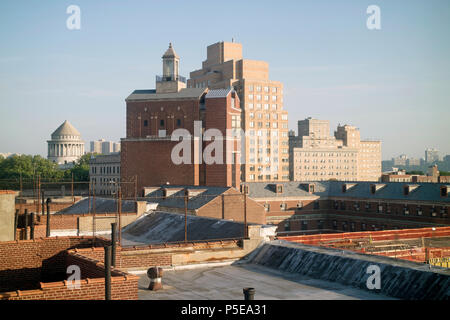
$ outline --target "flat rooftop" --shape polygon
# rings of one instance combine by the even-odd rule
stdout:
[[[164,270],[162,278],[163,289],[158,291],[151,291],[147,289],[150,281],[146,274],[141,275],[138,284],[138,294],[139,300],[244,300],[243,287],[252,287],[256,289],[255,300],[376,300],[393,300],[393,298],[336,283],[313,279],[306,276],[280,271],[254,264],[234,264],[220,267],[205,267],[187,270]]]

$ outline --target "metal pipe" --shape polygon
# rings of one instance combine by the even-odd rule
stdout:
[[[71,190],[72,194],[72,202],[75,203],[74,196],[74,176],[72,172]]]
[[[35,215],[33,211],[30,215],[31,220],[30,223],[30,239],[33,240],[34,240],[35,236],[35,230],[34,215]]]
[[[111,246],[105,246],[104,249],[104,256],[105,276],[105,300],[111,300]]]
[[[254,300],[255,290],[254,288],[244,288],[243,290],[244,296],[244,300]]]
[[[25,239],[23,240],[28,240],[28,223],[29,225],[28,220],[28,209],[25,209],[25,215],[24,213],[25,219]]]
[[[48,197],[46,201],[47,209],[47,213],[46,230],[46,237],[50,237],[50,205],[51,199],[49,198]]]
[[[185,202],[184,206],[185,216],[185,242],[187,242],[187,210],[188,202],[188,198],[187,189],[186,191],[185,197],[184,201],[185,199],[184,203]]]
[[[247,219],[247,195],[248,194],[244,193],[244,238],[248,238],[248,234]]]
[[[42,215],[46,214],[45,213],[45,199],[44,201],[45,197],[45,193],[43,189],[41,193],[42,199],[42,206],[41,204],[42,210]]]
[[[117,227],[117,223],[111,223],[111,242],[112,250],[111,255],[112,255],[111,260],[111,264],[114,268],[116,265],[116,244],[117,240],[116,237]]]
[[[19,209],[16,209],[14,223],[14,240],[17,240],[17,229],[18,223]]]
[[[119,240],[119,246],[122,246],[122,239],[121,230],[122,232],[121,223],[121,211],[122,207],[121,202],[121,188],[119,185],[118,196],[118,209],[119,227],[119,232],[118,236]]]

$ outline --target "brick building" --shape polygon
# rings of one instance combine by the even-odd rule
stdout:
[[[126,100],[127,109],[126,122],[126,138],[121,139],[121,176],[122,180],[138,175],[138,190],[145,186],[155,186],[163,184],[189,185],[236,186],[240,184],[240,145],[238,136],[233,136],[233,132],[241,130],[241,113],[239,97],[232,88],[212,90],[205,88],[186,88],[186,79],[178,74],[179,58],[171,44],[163,57],[163,76],[156,76],[156,90],[135,90]],[[186,148],[181,148],[181,141]]]
[[[278,225],[278,233],[285,234],[292,233],[296,234],[363,231],[417,228],[450,225],[450,220],[448,216],[450,209],[449,185],[434,183],[420,183],[416,184],[388,182],[384,183],[327,181],[328,182],[290,182],[268,183],[245,183],[241,187],[246,189],[250,198],[266,207],[266,223]]]
[[[247,196],[247,197],[234,188],[230,187],[192,186],[176,186],[167,185],[158,187],[145,187],[143,190],[145,199],[149,202],[158,204],[156,211],[184,214],[186,208],[187,214],[191,215],[236,221],[242,223],[245,219],[244,215],[246,211],[246,219],[248,223],[266,224],[266,218],[264,206]]]

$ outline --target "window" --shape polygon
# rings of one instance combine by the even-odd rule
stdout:
[[[312,207],[316,210],[320,208],[319,202],[317,201],[314,202],[314,207]]]
[[[148,125],[148,120],[144,120],[144,127],[147,127]]]
[[[322,230],[324,226],[324,222],[325,221],[319,220],[317,226],[319,230]]]
[[[280,209],[283,211],[285,211],[287,207],[286,203],[282,203],[281,205],[280,203]]]
[[[308,229],[308,225],[307,221],[302,221],[301,229],[303,230],[307,230]]]
[[[179,127],[181,126],[181,119],[177,119],[176,125]]]
[[[241,128],[241,126],[240,115],[232,115],[232,128],[235,129]]]
[[[160,127],[164,127],[165,123],[163,119],[161,119],[160,122]]]

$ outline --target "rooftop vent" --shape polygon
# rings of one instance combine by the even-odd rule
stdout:
[[[207,191],[207,189],[187,189],[186,188],[185,193],[188,197],[188,199],[190,199],[203,193]]]
[[[314,193],[315,191],[315,185],[311,183],[302,183],[301,185],[300,183],[300,188],[302,188],[303,189],[309,193]]]
[[[419,185],[404,185],[403,189],[403,193],[404,195],[408,195],[415,190],[421,186]]]
[[[151,196],[151,192],[152,193],[160,189],[160,187],[144,187],[143,190],[143,195],[144,197]]]
[[[344,193],[346,192],[357,185],[356,183],[344,183],[342,186],[342,192]]]
[[[172,196],[174,194],[183,190],[183,188],[163,188],[163,192],[164,198],[166,198]]]
[[[278,194],[282,194],[283,192],[283,185],[281,184],[269,184],[269,188],[274,192]]]
[[[442,197],[447,197],[450,190],[450,185],[444,185],[446,186],[441,186],[440,191],[441,198]]]
[[[374,194],[378,191],[386,186],[386,184],[371,184],[370,189],[372,194]]]

